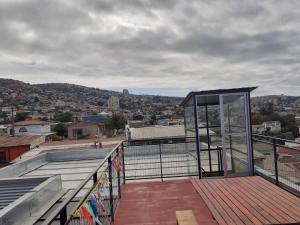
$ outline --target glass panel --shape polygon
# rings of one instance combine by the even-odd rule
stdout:
[[[187,170],[188,176],[198,176],[198,169],[197,164],[198,162],[197,157],[196,136],[195,122],[194,103],[193,98],[191,98],[186,105],[184,109],[185,125],[185,129],[186,141],[185,145],[186,157]]]
[[[247,141],[246,124],[246,115],[245,108],[246,100],[245,95],[241,94],[239,95],[229,95],[223,96],[224,125],[224,140],[225,142],[223,148],[226,151],[227,175],[245,174],[249,173],[249,168],[248,145]]]
[[[246,132],[245,113],[245,99],[244,95],[232,95],[228,96],[224,96],[223,98],[224,110],[224,120],[225,132],[228,133],[235,133]]]

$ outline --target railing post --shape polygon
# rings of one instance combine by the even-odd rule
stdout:
[[[163,181],[163,177],[162,164],[162,160],[161,145],[161,141],[159,141],[159,147],[160,161],[160,169],[161,177],[161,181]]]
[[[122,159],[123,174],[123,183],[124,185],[126,181],[125,172],[125,155],[124,146],[124,142],[122,142],[121,145]]]
[[[64,225],[66,223],[67,219],[67,210],[65,206],[60,213],[60,225]]]
[[[108,161],[108,167],[109,189],[109,193],[110,197],[109,195],[110,205],[110,212],[112,220],[113,222],[114,220],[114,211],[113,198],[113,194],[112,177],[112,163],[111,156],[109,156]]]
[[[97,178],[97,172],[93,174],[93,183],[95,184],[96,183],[98,179]]]
[[[217,151],[218,165],[218,173],[220,177],[221,175],[221,165],[220,162],[221,164],[220,160],[221,156],[220,158],[220,151],[218,145],[216,151]]]
[[[276,140],[277,139],[273,138],[273,143],[274,159],[275,173],[276,185],[280,184],[279,183],[278,178],[278,170],[277,157],[276,144]]]
[[[120,171],[118,168],[117,172],[117,176],[118,186],[118,197],[121,198],[121,192],[120,177]],[[119,146],[116,150],[116,153],[119,161],[119,156],[120,152],[119,151]]]

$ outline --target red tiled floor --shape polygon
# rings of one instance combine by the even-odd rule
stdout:
[[[190,180],[174,180],[170,181],[166,181],[162,182],[158,181],[151,182],[129,183],[123,186],[122,197],[117,208],[114,225],[176,225],[176,219],[175,212],[178,210],[193,210],[195,216],[199,224],[204,225],[214,225],[218,224],[213,218],[213,217],[202,198],[198,194],[194,188]]]

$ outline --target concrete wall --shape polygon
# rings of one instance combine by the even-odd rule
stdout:
[[[17,158],[26,152],[30,150],[30,145],[25,145],[21,146],[7,147],[2,147],[0,148],[0,152],[4,153],[6,155],[6,159],[4,163],[8,163]]]
[[[18,135],[33,133],[47,133],[51,132],[50,125],[50,124],[46,125],[37,125],[21,126],[15,126],[15,134]],[[26,128],[27,132],[20,132],[20,128]]]
[[[98,125],[77,125],[75,126],[70,126],[68,129],[68,138],[71,139],[89,138],[92,138],[96,136],[96,135],[100,135],[103,133],[99,130]],[[74,136],[73,133],[74,130],[78,130],[81,129],[82,131],[82,135],[78,136]]]

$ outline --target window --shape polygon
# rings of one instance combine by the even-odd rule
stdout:
[[[21,133],[27,132],[27,129],[25,127],[21,127],[19,130],[20,134]]]
[[[79,137],[83,135],[83,133],[82,129],[73,129],[73,137]]]
[[[4,152],[0,152],[0,162],[6,162],[6,153]]]

